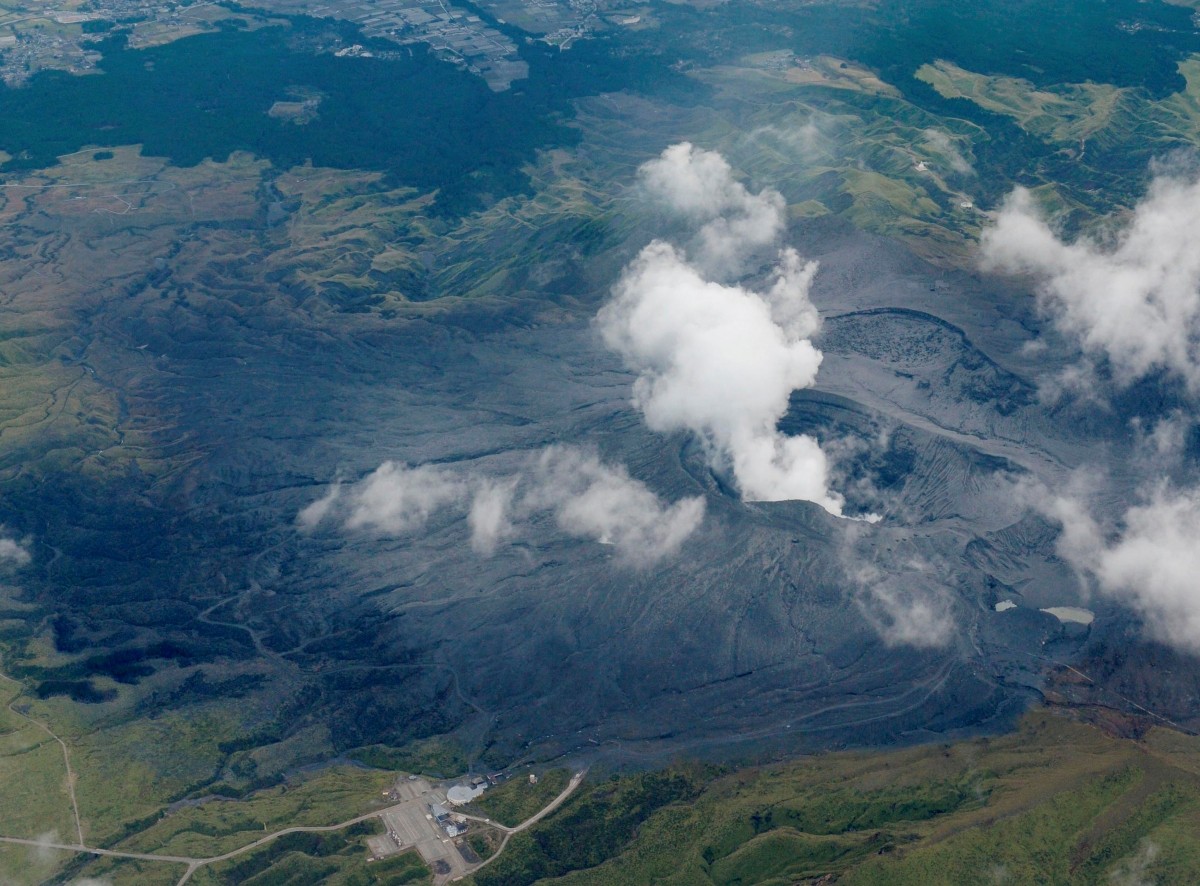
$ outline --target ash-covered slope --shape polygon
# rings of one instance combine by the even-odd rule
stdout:
[[[138,228],[118,228],[50,188],[27,202],[59,213],[64,233],[52,242],[33,236],[41,215],[15,213],[28,238],[5,283],[31,310],[53,304],[54,372],[74,378],[55,402],[57,426],[79,430],[10,450],[5,520],[31,537],[31,561],[20,573],[22,645],[9,665],[52,705],[65,706],[106,761],[146,746],[130,726],[158,716],[185,739],[153,761],[167,796],[183,796],[217,780],[251,787],[305,764],[376,745],[399,750],[432,735],[462,744],[466,764],[576,751],[650,761],[680,750],[724,752],[761,744],[790,750],[905,740],[1002,724],[1038,692],[1046,667],[1121,641],[1130,618],[1109,601],[1092,602],[1093,625],[1065,625],[1040,609],[1081,604],[1076,576],[1055,556],[1056,530],[1030,517],[1021,482],[1061,485],[1081,463],[1112,467],[1111,498],[1133,485],[1131,418],[1150,419],[1182,401],[1168,384],[1097,410],[1079,400],[1044,401],[1038,389],[1076,356],[1035,313],[1032,296],[990,278],[930,265],[899,245],[832,219],[784,219],[785,200],[742,186],[727,172],[722,216],[663,220],[630,193],[591,168],[578,181],[548,167],[538,200],[468,220],[444,238],[387,225],[355,204],[408,199],[326,170],[284,180],[269,168],[236,164],[204,171],[208,189],[187,198],[169,168],[138,172],[173,184],[146,193]],[[810,438],[825,460],[822,501],[752,501],[730,461],[748,451],[734,432],[694,413],[655,432],[635,391],[647,368],[628,369],[595,319],[642,245],[668,235],[685,265],[717,221],[745,222],[755,242],[738,273],[707,280],[716,299],[752,299],[780,281],[777,246],[797,250],[792,285],[805,278],[803,259],[820,263],[805,292],[822,323],[802,311],[789,318],[824,357],[752,443]],[[330,279],[348,280],[386,240],[399,254],[418,241],[433,301],[347,300],[318,274],[306,227],[324,225]],[[423,472],[424,504],[356,515],[368,487],[396,493],[409,467]],[[58,304],[43,260],[74,280],[103,253],[123,256],[103,281]],[[494,505],[509,494],[525,509],[481,546],[474,507],[487,489]],[[299,191],[294,228],[265,222],[280,189]],[[192,739],[186,729],[202,710],[215,715],[214,734]],[[575,505],[611,494],[603,522]],[[640,517],[620,507],[649,502]]]
[[[1066,471],[1054,454],[1096,449],[1095,436],[1078,440],[1034,397],[1032,381],[1013,371],[1009,340],[987,354],[988,326],[967,331],[928,312],[938,304],[982,305],[981,313],[1019,311],[1020,294],[971,292],[964,283],[914,289],[934,272],[891,248],[843,248],[862,234],[820,232],[840,248],[823,255],[818,281],[868,261],[877,287],[859,294],[860,308],[829,317],[821,341],[829,360],[816,389],[797,394],[781,428],[842,447],[839,478],[855,511],[880,506],[885,519],[875,526],[835,518],[809,502],[741,502],[729,474],[714,469],[693,436],[648,432],[629,403],[631,377],[604,348],[587,314],[534,322],[501,315],[486,331],[436,322],[382,332],[347,362],[336,343],[322,351],[323,371],[274,373],[275,399],[306,404],[265,450],[252,442],[272,438],[244,412],[213,469],[228,480],[227,520],[246,509],[276,522],[280,545],[257,557],[245,580],[253,585],[237,611],[270,648],[317,676],[330,667],[379,677],[340,689],[377,695],[383,710],[404,710],[404,686],[388,699],[388,680],[422,667],[453,681],[441,686],[477,751],[493,745],[496,760],[532,743],[543,753],[604,748],[618,754],[648,755],[767,739],[795,748],[913,739],[941,731],[995,724],[1021,708],[1045,663],[1027,654],[1063,632],[1054,618],[1036,609],[1077,600],[1070,572],[1053,558],[1054,533],[1029,534],[1019,552],[995,542],[1026,518],[1012,482],[1031,471]],[[399,532],[348,531],[333,522],[299,533],[290,522],[337,478],[351,484],[388,460],[491,478],[510,477],[550,444],[586,444],[669,502],[702,495],[708,513],[678,554],[647,566],[627,562],[614,547],[566,533],[549,513],[536,514],[490,557],[472,553],[470,527],[462,511],[436,510],[422,526]],[[927,293],[921,313],[887,306],[890,295],[907,290]],[[400,731],[362,723],[362,741],[396,742]],[[1005,594],[1015,594],[1027,613],[993,611]]]

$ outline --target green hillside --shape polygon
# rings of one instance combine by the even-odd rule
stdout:
[[[835,753],[784,764],[738,770],[707,779],[694,770],[671,773],[680,801],[663,803],[645,789],[645,776],[620,778],[580,791],[558,814],[511,843],[505,854],[474,877],[478,886],[517,886],[536,882],[604,886],[655,884],[739,886],[814,882],[856,884],[1028,884],[1189,883],[1200,866],[1200,846],[1195,839],[1200,818],[1200,739],[1156,728],[1137,740],[1123,739],[1053,712],[1030,714],[1015,733],[1002,737],[880,753]],[[627,842],[600,865],[572,871],[546,869],[545,859],[589,861],[605,848],[594,841],[596,821],[625,822]]]

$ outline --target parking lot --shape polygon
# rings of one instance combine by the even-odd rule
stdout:
[[[394,789],[397,804],[381,816],[387,832],[385,836],[371,838],[370,844],[373,855],[380,857],[415,848],[424,860],[434,871],[436,883],[443,883],[461,876],[467,872],[468,865],[453,842],[437,824],[428,810],[431,804],[445,804],[445,793],[424,779],[418,778],[399,782]]]

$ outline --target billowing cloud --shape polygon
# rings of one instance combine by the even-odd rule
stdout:
[[[1200,573],[1200,489],[1174,490],[1163,485],[1155,489],[1145,501],[1126,510],[1115,530],[1104,527],[1095,517],[1082,497],[1074,495],[1049,496],[1033,502],[1041,511],[1061,524],[1062,531],[1058,544],[1059,554],[1082,575],[1091,578],[1099,592],[1132,607],[1142,616],[1148,630],[1154,637],[1189,652],[1200,653],[1200,589],[1196,578]]]
[[[501,543],[514,537],[527,521],[539,513],[551,514],[558,527],[569,535],[615,546],[623,561],[643,567],[673,555],[704,519],[704,501],[698,496],[667,505],[622,467],[606,465],[594,453],[556,445],[540,452],[522,472],[503,478],[485,477],[429,466],[411,467],[388,461],[358,483],[343,489],[337,485],[298,514],[297,525],[309,531],[328,519],[338,520],[345,531],[364,530],[396,536],[418,533],[435,513],[444,510],[458,511],[467,520],[474,552],[489,557]]]
[[[1191,423],[1178,409],[1149,424],[1139,418],[1133,419],[1132,426],[1136,434],[1140,460],[1165,464],[1177,463],[1183,456]]]
[[[534,506],[553,510],[559,526],[573,536],[591,538],[601,543],[614,545],[623,556],[638,564],[649,564],[675,554],[683,543],[701,523],[705,508],[701,497],[687,498],[666,507],[645,485],[631,478],[624,468],[605,465],[594,454],[553,446],[544,452],[538,463],[533,489],[526,500]]]
[[[999,211],[994,225],[982,236],[982,254],[985,266],[1007,272],[1031,275],[1038,280],[1040,302],[1062,331],[1076,338],[1087,355],[1106,357],[1118,381],[1124,383],[1163,369],[1183,378],[1194,392],[1200,389],[1200,247],[1196,238],[1200,227],[1200,180],[1163,173],[1155,178],[1147,195],[1124,224],[1103,238],[1081,237],[1069,244],[1050,227],[1026,189],[1016,189]]]
[[[667,211],[699,228],[689,250],[695,265],[708,274],[720,277],[741,273],[748,254],[775,243],[784,229],[786,205],[781,193],[767,188],[753,195],[734,177],[731,167],[719,153],[696,148],[690,143],[684,142],[669,147],[657,158],[646,163],[639,169],[639,181],[649,197]]]
[[[1200,179],[1160,169],[1146,195],[1123,222],[1101,235],[1066,242],[1046,222],[1027,191],[1018,189],[1003,206],[994,225],[982,238],[985,264],[1004,271],[1029,274],[1038,279],[1040,302],[1062,331],[1077,338],[1087,355],[1106,359],[1119,384],[1164,371],[1182,379],[1194,393],[1200,390],[1200,251],[1195,240],[1200,224]],[[1059,553],[1100,593],[1137,610],[1152,636],[1189,652],[1200,652],[1200,594],[1194,582],[1200,568],[1200,488],[1173,486],[1161,479],[1110,525],[1095,517],[1086,488],[1053,493],[1041,488],[1026,491],[1032,506],[1062,524]],[[1169,477],[1184,448],[1188,424],[1179,414],[1163,417],[1151,428],[1138,425],[1137,468]]]
[[[813,386],[823,357],[810,340],[820,327],[819,315],[807,296],[818,266],[803,262],[794,250],[782,249],[770,279],[760,288],[713,280],[698,261],[671,244],[655,240],[627,267],[597,319],[602,338],[639,376],[634,386],[634,403],[654,431],[688,430],[703,438],[715,463],[731,468],[743,497],[748,500],[808,500],[840,516],[844,499],[829,489],[829,463],[816,440],[808,436],[785,437],[777,428],[794,390]],[[723,241],[721,249],[705,244],[709,255],[740,256],[749,248],[774,240],[782,229],[782,197],[768,190],[753,196],[733,178],[725,159],[685,143],[671,147],[641,170],[645,187],[675,211],[705,223],[700,233]],[[772,214],[777,222],[745,226],[755,234],[748,237],[738,221]]]
[[[0,563],[8,563],[18,566],[28,565],[32,558],[25,544],[17,540],[6,537],[0,537]]]
[[[357,485],[350,496],[351,508],[344,525],[349,529],[371,529],[390,534],[400,534],[422,528],[431,514],[443,506],[460,500],[464,493],[463,481],[443,470],[428,466],[411,468],[388,460]]]
[[[787,410],[791,391],[813,385],[823,357],[807,337],[815,332],[819,321],[806,296],[814,270],[788,250],[768,291],[764,295],[743,287],[706,281],[671,245],[657,241],[646,247],[625,273],[598,319],[603,339],[639,376],[634,386],[634,402],[653,430],[664,432],[685,429],[697,433],[721,456],[729,460],[743,496],[749,500],[809,500],[839,515],[843,500],[828,489],[828,464],[817,442],[809,436],[785,437],[775,427]]]

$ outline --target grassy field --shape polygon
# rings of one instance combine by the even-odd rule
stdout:
[[[1122,89],[1106,84],[1084,83],[1038,89],[1033,83],[1019,78],[988,76],[965,70],[948,61],[940,60],[919,68],[916,77],[932,86],[944,97],[967,99],[987,110],[1014,118],[1023,129],[1047,141],[1068,142],[1086,138],[1111,124],[1124,93]]]
[[[41,847],[11,846],[0,846],[0,882],[8,886],[38,886],[47,882],[73,854]],[[182,872],[181,867],[176,874],[175,883]]]
[[[44,730],[7,707],[20,697],[16,685],[7,681],[0,681],[0,782],[3,786],[3,800],[0,804],[0,835],[31,838],[54,833],[69,839],[75,836],[62,749]]]
[[[503,854],[473,877],[477,886],[521,886],[587,868],[593,868],[619,853],[657,810],[694,798],[703,784],[704,772],[697,768],[647,773],[586,784],[544,822],[512,838]]]
[[[542,774],[536,784],[531,784],[526,776],[515,776],[509,781],[488,790],[470,805],[474,812],[507,826],[516,826],[538,812],[564,790],[571,774],[565,769],[553,769]]]
[[[405,748],[393,748],[377,745],[357,750],[350,756],[358,762],[375,767],[425,775],[435,778],[452,778],[464,772],[468,767],[462,748],[452,740],[441,738],[434,738],[414,742]]]
[[[198,871],[193,881],[201,886],[263,886],[282,883],[321,883],[336,886],[368,886],[373,883],[394,886],[431,883],[431,872],[414,851],[379,861],[368,863],[365,837],[376,830],[377,823],[363,823],[333,834],[295,834],[286,836],[259,850]]]
[[[203,886],[238,886],[242,884],[325,883],[341,886],[371,886],[375,884],[424,886],[431,882],[431,872],[415,852],[409,852],[381,861],[369,862],[365,839],[379,829],[378,822],[364,822],[336,832],[317,834],[289,834],[256,850],[216,864],[199,868],[189,882]],[[100,859],[86,862],[71,871],[72,876],[119,884],[127,883],[154,886],[177,883],[185,868],[179,865],[112,859]]]
[[[112,884],[136,884],[140,886],[174,886],[186,870],[186,866],[178,863],[168,863],[121,859],[99,858],[88,856],[74,856],[71,869],[74,883],[86,882]]]
[[[915,75],[947,99],[965,99],[986,110],[1013,119],[1023,130],[1045,142],[1070,146],[1072,157],[1086,157],[1086,142],[1094,140],[1101,149],[1125,145],[1168,150],[1182,142],[1193,143],[1200,135],[1200,56],[1190,56],[1177,65],[1185,88],[1156,100],[1140,89],[1092,82],[1062,84],[1040,88],[1022,78],[993,76],[972,72],[942,59],[922,66]]]
[[[217,855],[249,843],[268,832],[296,825],[326,825],[333,824],[386,805],[381,793],[394,781],[395,774],[347,767],[330,767],[303,780],[260,791],[240,800],[216,800],[174,812],[119,845],[123,850],[200,857]]]
[[[474,826],[466,838],[468,846],[482,859],[487,859],[494,855],[501,845],[503,838],[502,832],[486,825],[479,824],[478,828]]]
[[[1141,742],[1114,738],[1093,727],[1048,712],[1029,714],[1017,732],[1004,737],[880,753],[835,753],[774,766],[736,770],[699,784],[692,775],[692,790],[655,808],[602,863],[588,867],[584,863],[606,851],[593,826],[596,820],[620,821],[646,807],[631,778],[614,781],[606,799],[587,789],[556,814],[510,844],[510,853],[475,878],[479,886],[502,886],[546,882],[586,886],[619,886],[652,883],[702,886],[781,885],[832,875],[847,884],[968,884],[994,882],[1104,885],[1136,871],[1145,879],[1128,882],[1185,883],[1200,864],[1200,849],[1194,838],[1200,819],[1200,739],[1155,728]],[[562,856],[575,870],[548,868],[539,854],[555,846],[587,846]]]

